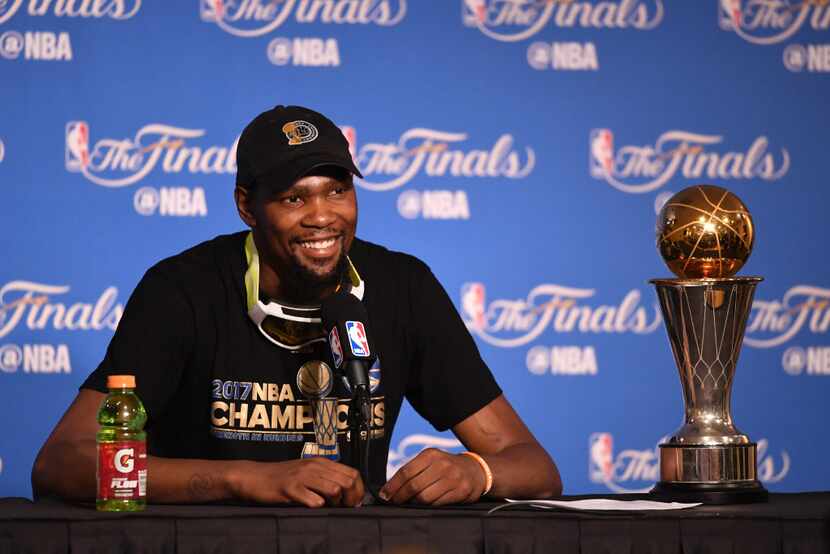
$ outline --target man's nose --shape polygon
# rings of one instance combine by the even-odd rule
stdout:
[[[306,214],[303,220],[303,225],[314,227],[326,227],[332,223],[335,219],[335,215],[326,197],[314,196],[307,200],[306,207]]]

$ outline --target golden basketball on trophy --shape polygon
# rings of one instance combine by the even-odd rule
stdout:
[[[752,251],[755,233],[751,215],[741,200],[729,191],[712,185],[697,185],[683,190],[669,199],[663,207],[658,218],[657,236],[658,250],[671,271],[681,279],[718,278],[732,277],[744,264]]]

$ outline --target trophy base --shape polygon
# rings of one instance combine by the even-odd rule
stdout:
[[[686,502],[701,502],[705,504],[731,504],[765,502],[768,497],[767,491],[757,479],[756,464],[756,443],[748,443],[737,445],[694,445],[660,444],[660,459],[661,479],[649,494],[660,500]]]
[[[726,445],[695,445],[668,443],[659,445],[660,469],[660,482],[700,484],[755,482],[757,478],[756,468],[757,458],[756,443]]]
[[[765,502],[768,500],[768,492],[758,480],[746,482],[732,483],[684,483],[660,481],[649,493],[655,500],[682,502],[698,502],[709,505],[739,504]]]

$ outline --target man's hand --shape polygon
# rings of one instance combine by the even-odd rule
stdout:
[[[395,504],[410,502],[432,505],[475,502],[480,498],[485,488],[486,478],[482,468],[476,460],[466,455],[453,455],[440,450],[430,448],[424,450],[397,471],[381,490],[379,496]]]
[[[561,495],[562,489],[561,480],[554,462],[536,440],[503,396],[501,395],[451,429],[468,450],[483,456],[492,473],[493,481],[488,496],[495,498],[548,498]],[[474,457],[466,455],[452,455],[436,449],[426,449],[399,470],[381,490],[381,496],[394,503],[409,502],[436,505],[477,501],[485,489],[486,477],[483,468]]]
[[[260,503],[298,503],[308,507],[337,506],[359,506],[364,496],[364,485],[357,470],[339,463],[323,458],[309,458],[276,463],[260,462],[240,462],[229,475],[233,497]]]

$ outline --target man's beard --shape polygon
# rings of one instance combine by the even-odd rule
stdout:
[[[281,286],[286,300],[293,303],[304,304],[314,304],[319,303],[323,294],[329,289],[333,289],[340,283],[347,268],[347,257],[345,252],[341,252],[336,264],[332,270],[324,274],[317,273],[302,263],[296,257],[292,256],[293,262],[287,270],[287,274],[281,277]]]

